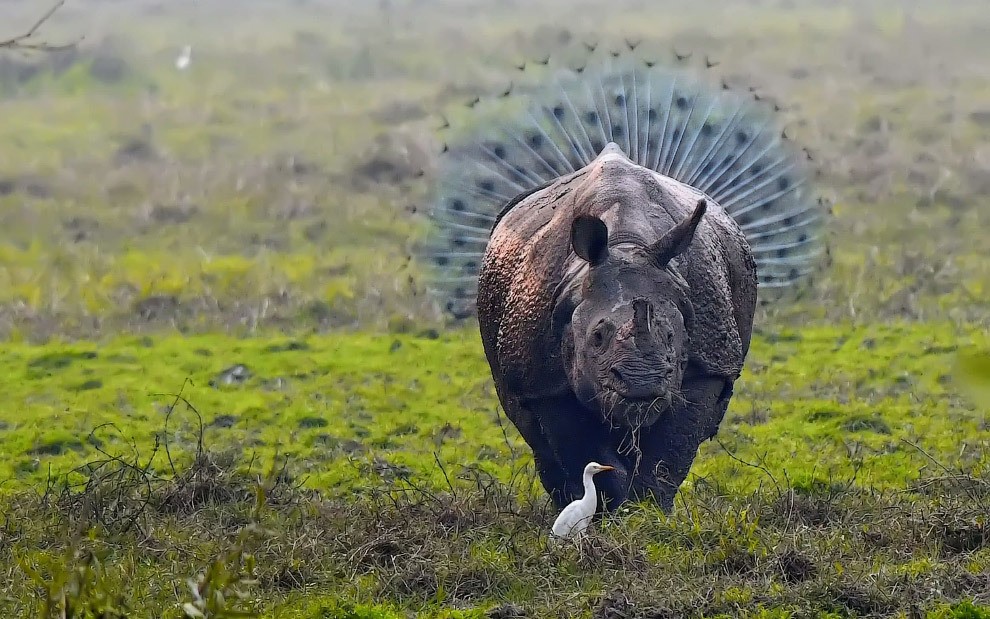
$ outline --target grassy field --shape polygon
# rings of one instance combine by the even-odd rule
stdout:
[[[939,8],[919,2],[627,2],[606,11],[600,3],[428,1],[167,4],[69,1],[40,32],[53,44],[85,38],[69,51],[0,54],[0,437],[0,615],[68,617],[264,617],[356,619],[422,617],[990,617],[990,234],[990,69],[990,22],[981,3],[959,0]],[[562,40],[638,36],[670,58],[669,47],[720,60],[714,72],[782,102],[790,133],[810,147],[835,210],[829,227],[831,261],[801,297],[761,308],[751,354],[719,436],[703,447],[669,517],[646,505],[631,506],[602,522],[580,547],[547,548],[545,537],[555,515],[534,475],[527,446],[501,413],[474,324],[449,324],[422,290],[414,249],[425,230],[431,165],[441,142],[438,115],[481,93],[499,92],[521,58],[539,57]],[[37,0],[3,2],[0,39],[24,31],[48,5]],[[188,71],[175,70],[175,58],[187,43],[194,49]]]

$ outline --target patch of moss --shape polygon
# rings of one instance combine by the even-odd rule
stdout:
[[[192,436],[203,423],[208,440],[226,445],[254,445],[260,455],[278,453],[290,459],[290,468],[315,487],[344,495],[371,471],[376,456],[426,477],[421,482],[441,486],[445,481],[434,465],[434,450],[447,462],[470,462],[498,474],[505,474],[514,452],[528,457],[528,449],[498,409],[489,370],[474,329],[426,339],[410,334],[339,334],[286,340],[221,336],[122,337],[102,343],[98,354],[93,344],[7,344],[0,353],[0,375],[4,376],[7,405],[0,417],[8,460],[0,465],[0,475],[36,484],[48,470],[66,471],[94,454],[83,441],[96,427],[104,448],[125,449],[132,440],[153,435],[169,416],[170,436],[178,452],[194,444]],[[849,326],[805,328],[800,339],[757,336],[729,411],[743,413],[759,401],[767,409],[765,424],[743,423],[743,415],[728,415],[715,442],[704,443],[693,471],[696,478],[715,478],[740,492],[766,481],[759,468],[740,468],[737,459],[763,463],[767,473],[812,489],[854,475],[860,484],[899,485],[916,476],[929,455],[954,461],[959,458],[959,433],[975,445],[990,438],[990,431],[967,402],[928,370],[933,364],[952,365],[956,353],[931,342],[985,345],[985,333],[942,324],[904,324],[858,328]],[[232,386],[209,386],[219,372],[241,364],[249,368],[246,380]],[[28,474],[16,463],[35,457],[43,459],[34,474]],[[961,462],[975,462],[979,452],[962,453]],[[173,395],[179,392],[197,408],[193,411]]]

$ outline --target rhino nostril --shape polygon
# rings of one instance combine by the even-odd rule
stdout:
[[[621,384],[624,382],[622,373],[618,369],[612,368],[610,371],[610,375],[613,381],[619,384]]]

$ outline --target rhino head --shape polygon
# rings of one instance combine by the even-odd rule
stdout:
[[[571,246],[576,255],[589,264],[588,272],[580,291],[580,299],[571,317],[570,336],[564,348],[564,359],[569,381],[575,394],[590,408],[600,410],[608,424],[635,428],[650,426],[680,397],[680,388],[688,361],[689,337],[694,316],[687,283],[670,264],[673,259],[688,248],[707,205],[701,200],[690,217],[677,224],[652,245],[625,250],[609,247],[609,230],[600,218],[581,215],[574,220],[571,231]]]

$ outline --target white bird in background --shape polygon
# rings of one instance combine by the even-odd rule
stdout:
[[[597,509],[598,499],[597,493],[593,478],[598,473],[615,469],[611,466],[603,465],[596,462],[591,462],[586,465],[583,475],[584,494],[582,498],[574,501],[564,508],[555,521],[552,528],[552,538],[562,539],[575,537],[583,533],[589,525]]]
[[[182,50],[180,54],[177,58],[175,64],[177,69],[181,71],[186,69],[189,65],[191,61],[191,52],[192,50],[191,45],[185,45]]]

